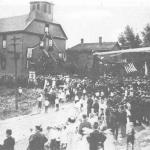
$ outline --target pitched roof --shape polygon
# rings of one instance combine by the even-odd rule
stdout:
[[[102,44],[96,43],[81,43],[76,45],[69,49],[71,51],[93,51],[91,50],[96,51],[109,51],[113,49],[118,43],[116,42],[103,42]]]
[[[67,39],[67,37],[63,29],[60,24],[54,23],[55,22],[50,22],[48,16],[42,17],[45,15],[38,15],[40,14],[36,12],[35,16],[34,14],[33,14],[17,16],[6,18],[4,18],[0,19],[0,33],[4,33],[20,31],[24,31],[28,32],[28,30],[26,30],[29,26],[29,25],[35,21],[46,22],[50,24],[50,31],[52,35],[52,36]],[[43,34],[43,28],[41,33],[40,30],[37,30],[36,34]],[[33,30],[30,30],[30,34],[32,31]],[[33,33],[35,33],[34,31]]]
[[[28,15],[23,15],[21,16],[17,16],[13,17],[5,18],[0,19],[0,32],[6,32],[19,31],[24,30],[28,24],[29,23],[31,22],[29,22],[27,23],[26,21],[28,17]]]

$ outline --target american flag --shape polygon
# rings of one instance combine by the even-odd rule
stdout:
[[[136,72],[137,70],[133,63],[128,63],[124,65],[126,72],[129,73]]]

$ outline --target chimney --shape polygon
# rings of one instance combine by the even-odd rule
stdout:
[[[102,45],[102,37],[100,35],[99,40],[99,44]]]
[[[84,39],[82,37],[81,42],[82,45],[84,43]]]

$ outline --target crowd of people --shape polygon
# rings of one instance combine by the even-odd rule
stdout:
[[[60,103],[72,102],[72,110],[69,115],[67,120],[62,124],[57,125],[59,126],[47,126],[47,129],[42,129],[42,126],[38,125],[35,127],[35,131],[32,131],[29,141],[28,150],[79,150],[77,149],[88,150],[111,149],[111,150],[115,149],[116,143],[119,137],[123,138],[127,137],[127,150],[130,144],[132,145],[132,149],[134,148],[135,136],[135,132],[134,127],[138,125],[145,124],[149,125],[150,121],[150,102],[149,98],[150,88],[150,80],[146,79],[147,78],[142,79],[138,78],[123,79],[120,81],[116,78],[109,76],[103,77],[95,82],[87,78],[69,77],[60,76],[54,77],[51,76],[47,77],[42,77],[38,79],[37,83],[42,90],[40,92],[37,100],[39,113],[44,106],[45,113],[48,113],[49,108],[55,108],[56,111],[59,111],[60,107]],[[6,140],[9,142],[4,141],[4,145],[1,146],[8,150],[14,150],[14,138],[12,138],[9,129],[9,135]],[[6,148],[9,144],[10,148]],[[8,131],[6,131],[7,136],[8,135]]]
[[[132,114],[132,119],[135,125],[138,124],[145,123],[149,124],[150,122],[150,115],[149,117],[150,111],[149,112],[150,101],[149,96],[150,90],[150,80],[146,79],[147,78],[143,79],[138,78],[134,79],[133,78],[129,79],[125,78],[124,80],[120,81],[119,82],[117,78],[114,78],[109,76],[100,78],[100,79],[95,82],[94,82],[87,78],[80,79],[76,77],[73,78],[61,76],[56,76],[58,77],[47,77],[46,79],[42,77],[43,82],[40,82],[37,84],[43,87],[44,91],[40,96],[38,100],[39,100],[39,108],[41,108],[42,104],[41,100],[45,98],[45,105],[46,111],[49,106],[52,107],[56,107],[56,110],[59,110],[59,103],[70,102],[72,102],[80,99],[82,102],[86,99],[92,99],[92,101],[95,101],[95,96],[98,104],[101,100],[102,103],[106,103],[108,110],[125,109],[126,105],[130,105]],[[90,101],[88,105],[89,109],[87,115],[89,115],[90,109],[92,105]],[[93,107],[97,107],[96,103]]]

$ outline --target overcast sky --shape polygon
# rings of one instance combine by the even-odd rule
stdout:
[[[119,35],[124,29],[126,25],[132,26],[135,32],[141,32],[146,24],[150,22],[150,0],[55,0],[49,1],[51,0],[45,0],[54,3],[54,18],[56,22],[60,23],[63,27],[68,37],[67,47],[75,46],[74,45],[79,43],[81,38],[84,38],[84,42],[98,42],[98,37],[101,36],[103,37],[103,41],[116,41]],[[29,2],[32,0],[0,0],[0,17],[7,17],[25,14],[29,13]]]

